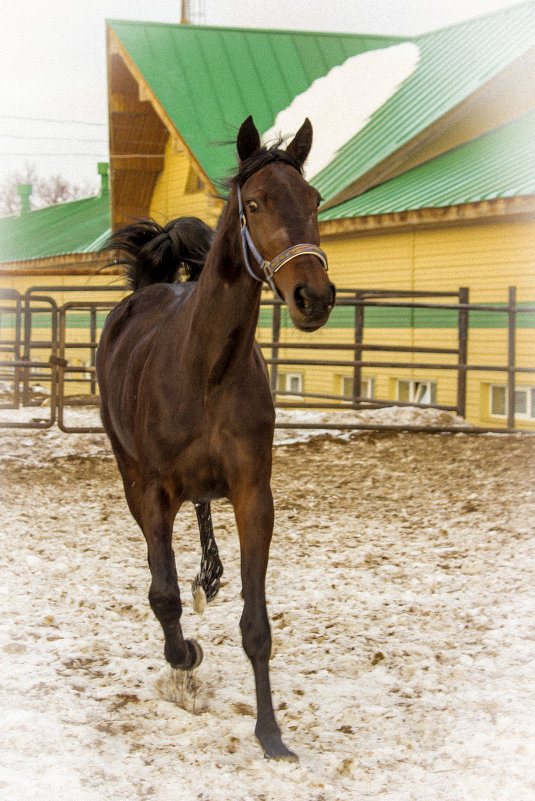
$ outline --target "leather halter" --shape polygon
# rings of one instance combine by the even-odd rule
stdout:
[[[248,250],[252,253],[268,285],[278,297],[282,300],[281,296],[275,284],[273,277],[286,263],[300,255],[309,254],[314,255],[321,261],[323,269],[328,272],[327,256],[323,250],[314,244],[304,243],[292,246],[283,251],[271,261],[264,259],[254,244],[248,226],[243,206],[240,187],[238,185],[237,190],[242,245],[244,258],[247,270],[256,281],[262,283],[263,281],[253,270],[250,264]]]

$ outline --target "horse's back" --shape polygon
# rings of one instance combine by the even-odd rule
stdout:
[[[178,284],[157,284],[135,291],[115,307],[108,316],[103,329],[96,357],[96,369],[101,399],[101,416],[108,435],[112,434],[111,429],[122,429],[127,421],[131,423],[142,374],[151,352],[156,351],[168,330],[167,320],[181,314],[184,305],[194,289],[194,283],[185,282]]]

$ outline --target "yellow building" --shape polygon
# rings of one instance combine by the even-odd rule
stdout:
[[[243,118],[252,112],[259,129],[271,130],[277,113],[338,67],[358,62],[359,57],[394,54],[404,44],[418,49],[417,63],[410,74],[312,178],[325,200],[320,213],[322,244],[328,255],[332,279],[339,288],[457,293],[457,297],[412,298],[418,302],[457,304],[459,287],[467,287],[470,302],[491,307],[507,306],[512,285],[519,305],[535,301],[534,281],[535,191],[534,138],[535,3],[529,2],[495,14],[412,39],[273,31],[258,31],[110,22],[108,32],[113,221],[118,226],[129,216],[148,214],[159,221],[192,213],[214,224],[221,208],[220,181],[233,169],[234,155],[230,142]],[[359,396],[407,403],[424,402],[452,408],[457,407],[457,371],[413,364],[457,365],[459,355],[363,351]],[[368,306],[365,312],[363,345],[458,350],[458,312],[435,309],[406,310]],[[354,366],[279,364],[273,386],[281,391],[305,394],[304,402],[330,404],[333,396],[354,395]],[[465,414],[471,423],[499,427],[507,424],[507,371],[467,370]],[[469,312],[468,366],[508,365],[508,316],[480,310]],[[295,348],[300,343],[354,343],[354,309],[337,307],[328,326],[310,338],[290,330],[286,314],[282,311],[282,334],[294,347],[277,350],[278,359],[305,361],[317,354]],[[535,428],[534,374],[517,373],[515,407],[518,427]],[[533,314],[516,314],[516,366],[534,367]],[[322,351],[320,356],[330,362],[352,362],[354,351]],[[271,316],[261,315],[259,340],[271,342]],[[312,94],[309,116],[323,124],[326,112]],[[133,206],[130,187],[142,183],[143,205]],[[158,158],[144,144],[158,140]],[[360,99],[347,89],[348,105]],[[284,71],[284,91],[276,80]],[[377,360],[390,366],[372,366]]]

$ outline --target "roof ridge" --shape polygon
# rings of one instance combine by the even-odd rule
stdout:
[[[417,41],[446,31],[476,23],[482,20],[516,11],[523,6],[533,6],[535,10],[535,0],[522,0],[524,1],[503,8],[488,12],[479,13],[474,16],[464,20],[437,28],[420,34],[415,34],[413,38]]]
[[[533,117],[535,123],[535,109],[532,109],[511,119],[501,123],[493,128],[476,135],[471,138],[461,142],[414,165],[396,175],[377,185],[378,186],[385,186],[401,177],[439,160],[462,149],[492,137],[498,134],[503,130],[528,118]],[[371,191],[377,187],[371,187],[367,192]]]
[[[231,32],[296,35],[309,37],[314,36],[327,36],[352,38],[381,39],[398,42],[411,41],[415,38],[410,36],[390,34],[334,31],[273,28],[230,26],[182,24],[178,23],[110,18],[104,21],[111,26],[115,24],[125,24],[143,27],[149,26],[170,27],[185,30]]]
[[[320,221],[338,219],[346,217],[377,215],[408,211],[418,208],[432,208],[503,197],[524,197],[535,194],[534,174],[531,166],[526,174],[526,164],[518,164],[518,159],[512,156],[509,146],[501,151],[499,164],[493,163],[492,176],[497,183],[489,192],[488,171],[477,167],[485,153],[504,145],[498,138],[509,128],[512,134],[516,126],[517,132],[510,140],[514,149],[515,144],[525,152],[533,139],[523,132],[523,124],[528,123],[535,128],[535,108],[497,126],[491,130],[476,136],[422,162],[352,198],[342,201],[320,213]],[[511,181],[510,166],[506,168],[509,182],[503,183],[503,165],[511,165],[511,158],[523,175],[521,181],[516,177]],[[458,165],[462,165],[463,156],[470,159],[471,168],[459,170]],[[471,182],[473,187],[468,194],[472,196],[466,201],[467,187]],[[479,191],[475,191],[474,175],[476,174]],[[464,175],[463,180],[459,181],[459,174]],[[441,176],[447,175],[447,180],[442,180]],[[421,204],[423,198],[430,202]],[[484,149],[478,152],[478,144]],[[448,184],[450,189],[444,192]],[[413,203],[419,197],[419,203]]]

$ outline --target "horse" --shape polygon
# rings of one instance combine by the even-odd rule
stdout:
[[[243,608],[240,623],[243,647],[254,671],[257,708],[255,734],[267,758],[297,761],[297,756],[284,744],[273,710],[268,662],[271,651],[271,632],[266,608],[265,579],[274,521],[273,499],[270,486],[275,415],[265,362],[255,340],[263,283],[267,283],[287,305],[294,326],[309,333],[325,325],[335,302],[335,288],[328,278],[327,258],[320,248],[317,212],[321,195],[304,179],[303,166],[312,145],[312,126],[308,117],[285,150],[282,141],[263,147],[252,117],[246,118],[237,135],[238,171],[227,181],[228,197],[215,233],[198,218],[179,218],[162,227],[150,220],[136,220],[113,234],[104,248],[124,264],[133,291],[111,311],[103,328],[96,359],[103,425],[111,443],[124,486],[127,503],[146,540],[151,580],[148,600],[164,632],[164,656],[173,668],[188,672],[200,664],[203,654],[197,641],[184,638],[180,621],[182,609],[172,542],[173,522],[183,502],[193,502],[197,514],[202,548],[201,569],[194,583],[212,600],[219,587],[222,567],[213,533],[210,501],[227,497],[233,507],[239,537]]]

